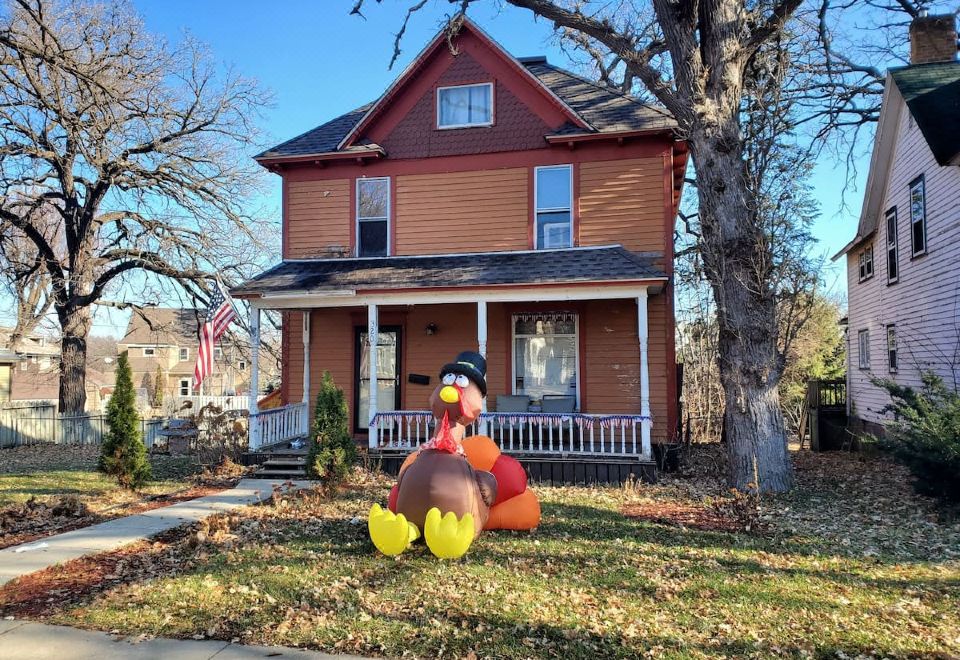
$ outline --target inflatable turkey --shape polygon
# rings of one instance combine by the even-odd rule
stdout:
[[[466,429],[480,414],[486,391],[486,361],[480,354],[467,351],[459,354],[455,361],[444,366],[440,373],[440,383],[430,398],[431,411],[437,421],[435,436],[403,462],[385,510],[375,503],[371,508],[368,523],[371,539],[379,551],[388,556],[399,555],[422,535],[431,552],[439,558],[457,558],[465,554],[480,531],[500,529],[527,530],[539,526],[540,508],[536,495],[527,488],[526,472],[517,460],[501,453],[495,442],[487,436],[463,437]]]

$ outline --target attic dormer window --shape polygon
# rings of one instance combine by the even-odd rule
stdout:
[[[437,125],[439,129],[461,128],[493,125],[493,83],[488,83],[437,88]]]

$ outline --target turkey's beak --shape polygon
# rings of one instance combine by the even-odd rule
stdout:
[[[456,403],[460,401],[460,394],[457,388],[449,385],[444,387],[440,390],[439,395],[440,399],[445,403],[450,404]]]

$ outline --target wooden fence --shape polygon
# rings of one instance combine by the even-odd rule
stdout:
[[[102,443],[104,435],[108,428],[105,414],[86,414],[73,416],[57,415],[55,406],[35,406],[0,409],[0,448],[4,448],[42,444],[98,445]],[[141,419],[140,424],[143,439],[148,449],[152,447],[167,420],[160,418],[154,419]]]

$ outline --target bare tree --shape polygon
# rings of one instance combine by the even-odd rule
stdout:
[[[217,271],[229,279],[268,251],[253,248],[265,234],[242,209],[259,179],[244,152],[258,133],[253,123],[267,99],[254,82],[215,67],[202,47],[188,38],[173,46],[149,35],[127,2],[93,3],[76,0],[5,0],[0,27],[0,231],[20,231],[32,244],[38,269],[45,271],[62,338],[60,411],[71,414],[84,410],[85,352],[95,304],[128,305],[108,299],[119,291],[142,293],[150,282],[167,279],[202,305],[206,284]],[[36,221],[38,208],[56,209],[57,230],[64,238],[60,252]]]

